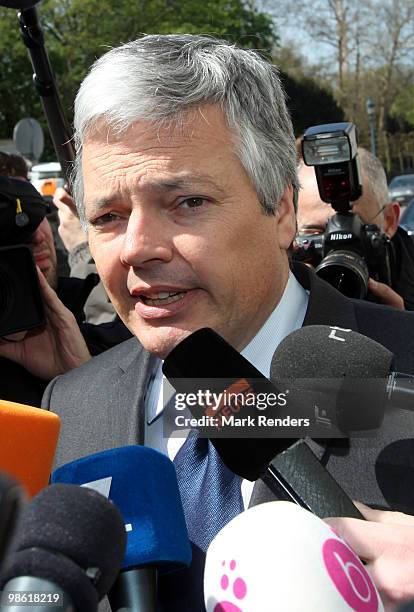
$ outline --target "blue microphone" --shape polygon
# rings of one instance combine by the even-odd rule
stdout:
[[[108,596],[113,612],[126,608],[132,612],[154,612],[157,608],[157,573],[169,571],[191,565],[191,550],[177,482],[174,464],[166,456],[155,450],[142,446],[128,446],[98,453],[61,466],[52,473],[52,482],[72,483],[92,488],[109,498],[117,506],[123,517],[127,534],[127,545],[125,557],[120,575]]]

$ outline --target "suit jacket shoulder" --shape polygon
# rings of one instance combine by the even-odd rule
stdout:
[[[136,339],[132,338],[92,359],[82,366],[62,376],[55,378],[48,386],[43,397],[42,406],[58,414],[61,419],[61,431],[56,456],[56,466],[99,451],[143,442],[144,396],[155,359],[142,347]]]
[[[393,366],[396,371],[412,374],[414,374],[414,313],[410,311],[402,311],[389,307],[370,303],[362,301],[355,301],[355,309],[358,326],[362,333],[367,336],[385,346],[394,354],[394,362]]]

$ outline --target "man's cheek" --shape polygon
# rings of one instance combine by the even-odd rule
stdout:
[[[126,286],[126,281],[127,271],[122,265],[118,257],[114,257],[114,253],[106,249],[91,249],[91,254],[94,260],[98,274],[106,290],[110,296],[119,298],[122,293],[129,295]]]

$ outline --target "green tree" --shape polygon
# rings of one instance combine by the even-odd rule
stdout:
[[[360,144],[369,147],[369,134],[366,102],[369,97],[376,103],[376,114],[377,152],[390,173],[397,157],[400,170],[405,157],[409,166],[414,155],[412,132],[412,99],[410,95],[414,82],[414,0],[367,0],[360,2],[349,0],[317,0],[299,5],[292,0],[261,0],[263,6],[270,11],[279,31],[293,31],[295,43],[290,45],[296,50],[302,40],[304,50],[309,45],[315,45],[318,51],[316,71],[330,87],[342,108],[347,119],[356,123],[359,129]],[[404,152],[403,156],[395,154],[398,149]]]
[[[309,76],[315,73],[314,67],[309,65],[304,57],[295,49],[280,45],[273,54],[273,60],[280,69],[280,74],[287,96],[287,101],[296,136],[300,136],[306,128],[314,125],[344,121],[344,111],[335,99],[334,95],[329,85],[323,83],[319,77]]]
[[[73,101],[80,83],[91,64],[111,47],[135,39],[144,33],[198,33],[214,35],[249,48],[259,49],[269,56],[277,41],[274,25],[270,17],[245,4],[243,0],[116,0],[45,0],[39,5],[39,18],[44,30],[47,50],[54,70],[64,109],[71,122],[72,118]],[[3,76],[0,85],[0,134],[4,137],[10,137],[14,125],[22,116],[32,116],[45,124],[40,102],[31,80],[32,73],[26,50],[19,36],[16,10],[0,9],[0,72]],[[50,143],[47,150],[51,154]]]
[[[410,126],[411,130],[414,130],[414,84],[409,84],[402,88],[396,96],[390,112],[391,117],[397,121],[400,125],[400,131],[409,131],[403,127]]]
[[[281,73],[281,77],[288,99],[288,106],[291,116],[296,136],[300,136],[309,126],[344,121],[344,113],[341,107],[337,103],[329,90],[319,86],[317,82],[308,77],[294,78],[285,73]]]
[[[32,83],[32,71],[25,47],[20,39],[17,21],[16,10],[0,9],[0,72],[1,76],[0,83],[0,134],[6,138],[11,138],[13,128],[18,119],[27,116],[41,118],[44,126],[40,101]]]

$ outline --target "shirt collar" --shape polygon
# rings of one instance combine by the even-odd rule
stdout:
[[[275,351],[280,342],[289,334],[302,326],[305,316],[309,298],[309,294],[300,284],[291,271],[289,275],[288,281],[281,299],[267,320],[257,334],[251,341],[240,353],[265,376],[269,378],[271,362]]]

